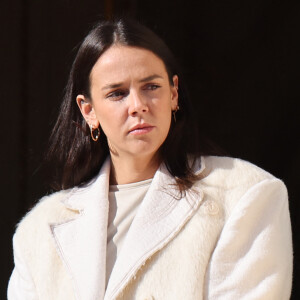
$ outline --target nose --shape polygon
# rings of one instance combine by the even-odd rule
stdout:
[[[144,113],[149,111],[147,100],[136,92],[131,92],[129,95],[128,99],[129,105],[128,111],[129,115],[133,115],[131,116],[137,115],[141,113]]]

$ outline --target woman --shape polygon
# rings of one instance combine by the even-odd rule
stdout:
[[[249,163],[237,159],[199,155],[207,153],[197,143],[197,137],[191,117],[192,112],[172,55],[162,40],[148,29],[132,21],[121,20],[116,22],[100,22],[88,35],[81,45],[72,67],[61,111],[52,135],[51,153],[59,164],[58,192],[42,199],[20,223],[14,237],[15,268],[11,277],[8,290],[8,299],[82,299],[86,300],[107,299],[288,299],[291,291],[292,255],[291,232],[286,189],[283,183],[268,173]]]

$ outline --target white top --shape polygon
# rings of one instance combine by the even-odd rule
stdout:
[[[114,265],[119,254],[128,231],[140,205],[153,179],[146,180],[134,183],[119,185],[110,185],[109,196],[109,215],[108,220],[106,266],[106,287]]]

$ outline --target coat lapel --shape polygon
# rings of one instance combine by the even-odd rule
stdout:
[[[123,290],[128,283],[151,256],[162,248],[173,239],[195,212],[202,200],[203,196],[201,189],[197,194],[187,190],[185,197],[181,198],[175,187],[176,181],[169,173],[163,164],[156,173],[151,185],[128,232],[119,256],[117,259],[109,280],[104,300],[115,299]],[[202,164],[200,173],[204,166]]]
[[[195,212],[202,200],[203,196],[201,190],[196,193],[188,191],[182,199],[175,187],[176,181],[169,173],[164,165],[159,168],[131,226],[123,245],[122,250],[117,260],[105,291],[105,281],[108,211],[109,207],[108,196],[110,165],[110,160],[106,160],[98,176],[93,183],[83,188],[75,188],[68,199],[63,202],[69,209],[78,211],[78,217],[60,224],[50,224],[56,244],[57,250],[72,279],[77,300],[115,299],[143,265],[152,255],[161,249],[174,238]],[[204,167],[202,162],[200,173]]]
[[[99,299],[103,299],[105,291],[106,249],[107,240],[108,196],[109,176],[110,162],[108,159],[103,166],[99,175],[93,183],[83,188],[76,188],[68,199],[63,202],[70,209],[79,211],[79,216],[62,224],[55,225],[51,225],[58,252],[66,267],[71,275],[77,299],[92,300]]]

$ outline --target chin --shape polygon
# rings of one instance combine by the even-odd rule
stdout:
[[[143,157],[147,158],[156,156],[158,153],[159,147],[154,147],[151,149],[148,144],[148,146],[138,147],[134,147],[136,148],[132,150],[131,153],[132,156],[138,158],[143,158]]]

